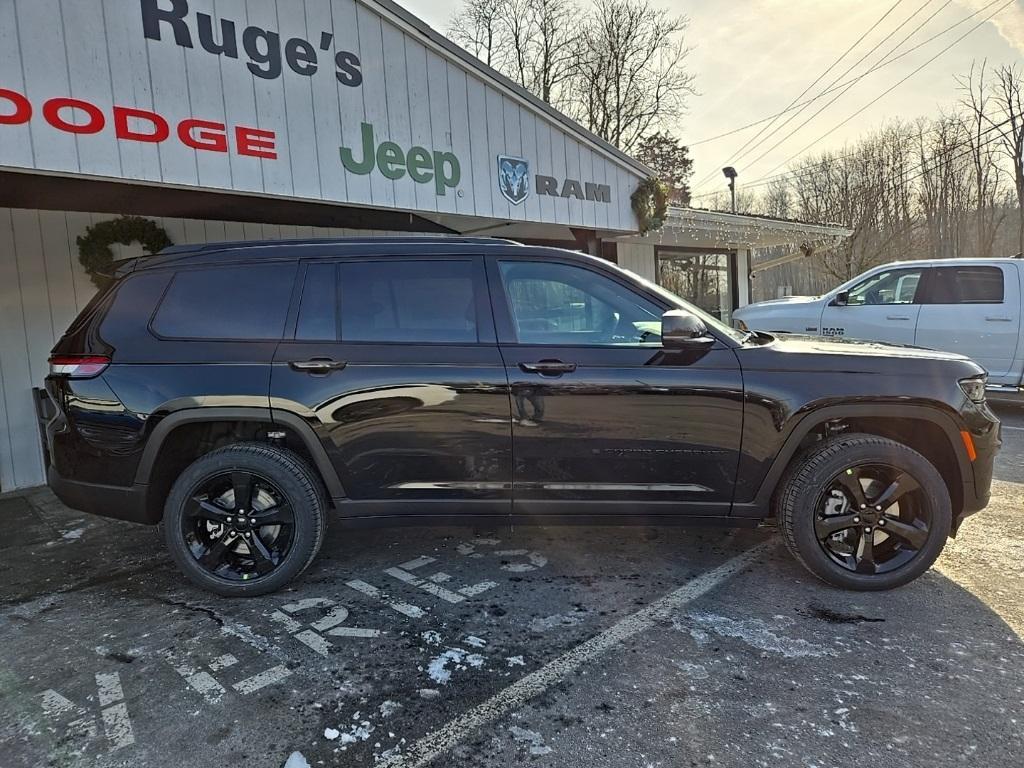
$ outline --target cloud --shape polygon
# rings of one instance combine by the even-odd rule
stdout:
[[[1005,8],[992,18],[991,22],[996,28],[1000,35],[1012,46],[1024,54],[1024,0],[1015,0],[1012,4]],[[981,9],[991,4],[992,0],[959,0],[960,4],[972,11]],[[1000,6],[996,5],[989,9],[988,13],[979,13],[979,18],[986,18],[990,12]]]

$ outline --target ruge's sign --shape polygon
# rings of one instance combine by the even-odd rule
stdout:
[[[248,61],[246,67],[254,76],[265,79],[275,79],[282,74],[282,61],[297,75],[310,76],[315,75],[320,66],[318,48],[302,37],[289,37],[283,43],[279,32],[254,25],[247,26],[239,32],[240,25],[233,20],[222,16],[217,25],[210,14],[195,12],[193,17],[187,0],[140,0],[143,32],[146,38],[159,41],[166,31],[177,45],[189,49],[193,48],[193,28],[202,50],[214,55],[234,59],[239,59],[239,42]],[[362,82],[359,59],[356,53],[344,50],[333,53],[336,78],[341,84],[358,87]],[[326,30],[319,33],[319,52],[333,52],[334,33]]]
[[[567,122],[501,85],[475,60],[459,57],[389,4],[361,0],[104,0],[101,14],[98,3],[79,0],[0,0],[0,168],[111,179],[420,212],[628,231],[636,228],[628,198],[642,174],[628,161],[595,145]]]

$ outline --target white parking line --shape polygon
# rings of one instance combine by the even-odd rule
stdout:
[[[739,554],[720,566],[694,579],[543,666],[482,703],[411,745],[404,753],[378,763],[378,768],[421,768],[467,739],[478,729],[515,710],[564,679],[584,664],[592,661],[627,640],[650,629],[674,611],[694,601],[737,574],[765,553],[775,542],[767,541]]]
[[[232,686],[234,690],[244,695],[248,695],[262,688],[280,681],[288,677],[291,673],[284,665],[279,665],[240,681]]]
[[[392,567],[384,570],[384,572],[392,577],[419,588],[426,592],[442,599],[450,603],[456,604],[466,600],[464,596],[453,592],[432,582],[423,580],[399,567]]]
[[[384,593],[378,588],[361,580],[353,580],[345,583],[351,588],[365,595],[382,601],[386,605],[394,610],[411,618],[421,618],[425,615],[425,611],[417,606],[392,599]]]

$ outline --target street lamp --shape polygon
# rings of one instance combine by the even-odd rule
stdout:
[[[735,181],[738,175],[737,171],[731,166],[727,166],[722,169],[723,174],[729,181],[729,187],[731,195],[731,210],[734,215],[736,212],[736,202]]]

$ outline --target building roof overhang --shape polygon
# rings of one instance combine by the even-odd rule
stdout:
[[[618,242],[696,248],[751,249],[785,245],[834,246],[852,234],[852,230],[838,225],[805,222],[754,215],[739,214],[682,207],[670,207],[665,220],[659,228],[642,235],[629,235],[618,238]]]

